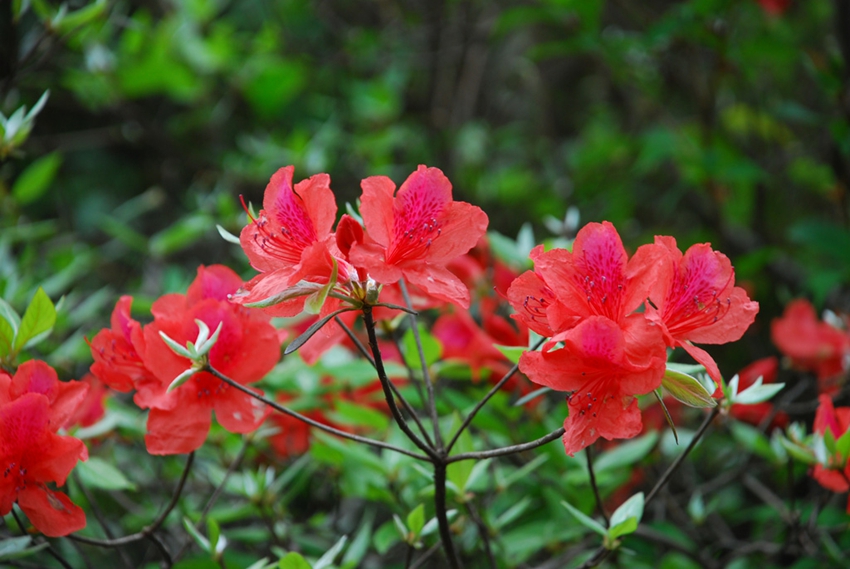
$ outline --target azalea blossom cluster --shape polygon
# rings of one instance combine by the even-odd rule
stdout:
[[[384,175],[363,179],[360,209],[363,225],[346,213],[340,219],[335,232],[331,232],[337,209],[328,174],[318,174],[293,186],[293,166],[287,166],[273,175],[264,193],[263,208],[241,232],[240,241],[252,265],[260,273],[231,298],[241,305],[260,307],[271,316],[293,316],[305,310],[326,315],[338,310],[342,301],[357,309],[365,302],[376,303],[379,285],[393,285],[403,278],[433,299],[457,304],[465,308],[469,307],[469,292],[460,280],[445,267],[448,262],[470,250],[486,230],[488,220],[481,208],[453,200],[451,183],[439,169],[421,166],[396,190],[395,184]]]
[[[819,390],[823,393],[835,393],[839,386],[845,379],[846,373],[850,366],[850,336],[846,319],[827,311],[829,321],[819,319],[812,304],[804,299],[797,299],[787,305],[782,317],[774,320],[771,326],[772,339],[774,343],[795,368],[813,373],[817,376]]]
[[[197,341],[201,324],[209,330],[218,330],[217,340],[206,356],[210,365],[243,385],[259,381],[274,367],[280,356],[281,336],[263,312],[246,309],[229,301],[228,297],[243,284],[237,273],[223,265],[200,267],[186,294],[166,294],[153,303],[151,310],[153,321],[143,326],[129,315],[133,297],[123,296],[118,302],[111,316],[111,328],[100,331],[90,342],[94,361],[91,372],[107,385],[120,392],[135,391],[134,401],[141,408],[149,410],[145,440],[148,452],[159,455],[186,453],[196,450],[203,444],[211,425],[211,411],[215,411],[218,422],[231,433],[253,432],[267,417],[269,410],[250,396],[224,383],[208,372],[192,370],[194,362],[178,354],[163,341],[164,337],[179,345]],[[190,369],[190,377],[176,388],[169,389],[173,381]]]
[[[705,244],[696,244],[682,254],[672,237],[658,236],[653,243],[640,247],[630,259],[614,226],[607,222],[587,224],[577,235],[572,250],[535,248],[530,255],[536,267],[518,277],[507,292],[519,320],[548,339],[540,352],[527,351],[520,359],[520,368],[534,383],[570,393],[563,443],[570,456],[599,439],[632,438],[642,431],[642,421],[635,396],[649,393],[661,386],[665,371],[668,348],[682,348],[704,367],[714,381],[720,383],[720,372],[711,355],[693,343],[720,344],[739,339],[754,320],[758,307],[734,281],[734,271],[728,258]]]
[[[82,440],[59,433],[90,416],[89,383],[77,381],[59,381],[55,370],[43,361],[31,360],[21,364],[13,376],[0,372],[0,467],[3,471],[0,480],[0,516],[8,514],[16,502],[37,530],[48,536],[62,536],[86,527],[85,512],[54,486],[62,486],[77,462],[88,458],[88,451]]]

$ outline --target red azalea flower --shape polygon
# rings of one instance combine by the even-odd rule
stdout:
[[[788,304],[781,318],[773,320],[771,327],[772,340],[782,353],[789,357],[796,367],[815,372],[823,387],[823,382],[843,374],[846,370],[846,359],[850,351],[850,336],[826,323],[819,320],[812,305],[806,299],[799,299]]]
[[[764,11],[772,16],[781,16],[790,6],[792,0],[757,0]]]
[[[203,444],[210,426],[210,411],[214,410],[219,423],[231,432],[246,433],[255,430],[268,414],[268,410],[253,398],[233,388],[206,372],[197,373],[170,394],[166,390],[173,380],[192,366],[191,361],[176,354],[162,341],[160,331],[182,345],[198,336],[197,318],[213,330],[222,325],[218,341],[209,353],[209,362],[217,370],[243,385],[260,380],[272,369],[279,359],[280,338],[264,313],[229,303],[226,299],[242,282],[232,270],[222,266],[201,267],[186,295],[170,294],[157,299],[152,308],[154,321],[143,328],[143,335],[136,347],[153,375],[151,379],[137,382],[134,400],[141,408],[151,408],[147,425],[146,445],[150,454],[174,454],[191,452]]]
[[[120,392],[127,392],[133,389],[137,381],[150,377],[150,372],[144,365],[133,344],[133,335],[139,333],[141,325],[130,317],[130,311],[133,298],[130,296],[122,296],[116,304],[111,317],[111,329],[103,329],[89,342],[94,361],[91,367],[91,372],[108,386]]]
[[[820,404],[816,412],[814,424],[814,431],[824,435],[828,429],[836,441],[850,428],[850,407],[834,407],[831,398],[827,395],[822,395],[818,398]],[[815,466],[812,474],[815,480],[824,487],[836,493],[844,493],[850,489],[850,463],[846,457],[840,457],[841,463],[824,466],[819,464]],[[848,513],[850,513],[850,502],[848,502]]]
[[[663,256],[662,268],[665,273],[655,280],[649,296],[654,306],[647,305],[646,317],[660,326],[668,346],[684,348],[697,362],[705,366],[710,376],[719,384],[721,376],[716,363],[709,354],[691,343],[722,344],[739,339],[754,320],[759,308],[758,303],[750,300],[742,288],[734,286],[734,271],[728,258],[721,253],[712,250],[709,243],[691,246],[683,255],[676,245],[674,237],[656,236],[655,245]]]
[[[385,176],[367,177],[362,183],[361,213],[370,239],[366,242],[353,244],[350,255],[353,265],[365,268],[374,280],[383,284],[392,284],[404,278],[436,298],[468,308],[469,304],[469,292],[460,280],[445,267],[447,263],[472,248],[486,230],[488,218],[480,208],[464,202],[453,202],[451,184],[440,170],[420,165],[395,194],[395,184]]]
[[[604,316],[617,323],[621,322],[644,302],[653,281],[657,279],[659,253],[653,246],[643,246],[629,259],[618,233],[610,222],[588,224],[580,230],[574,242],[572,252],[558,248],[544,253],[542,245],[537,247],[529,254],[535,265],[533,273],[527,272],[514,282],[508,292],[508,297],[522,321],[539,333],[549,336],[568,330],[590,316]]]
[[[494,347],[494,341],[480,328],[466,310],[452,313],[441,315],[434,324],[432,331],[433,336],[439,340],[443,347],[442,359],[458,359],[469,365],[474,382],[478,380],[482,369],[495,371],[505,369],[505,357],[499,350]]]
[[[98,422],[105,415],[104,401],[108,392],[107,388],[97,377],[92,374],[87,374],[81,378],[80,382],[88,385],[89,389],[85,397],[76,410],[69,418],[63,427],[67,429],[78,425],[82,427],[90,426]]]
[[[4,470],[0,481],[0,515],[8,515],[15,501],[38,530],[48,536],[61,536],[83,528],[86,524],[84,512],[64,494],[50,488],[47,483],[53,482],[61,486],[77,462],[88,458],[88,452],[81,440],[72,437],[56,435],[56,431],[64,425],[85,397],[88,385],[78,382],[59,382],[54,370],[43,362],[33,360],[21,365],[13,378],[5,374],[0,375],[0,466]]]
[[[335,239],[331,232],[337,209],[334,196],[329,186],[330,180],[328,174],[317,174],[292,186],[294,167],[288,166],[278,170],[272,177],[265,191],[262,211],[240,233],[240,242],[253,267],[262,273],[245,285],[232,299],[241,304],[257,302],[273,297],[302,280],[323,284],[328,282],[332,274],[335,258],[338,269],[338,280],[346,282],[351,271],[338,250]],[[302,311],[305,297],[300,296],[262,309],[271,316],[293,316]]]
[[[778,373],[778,359],[772,356],[754,361],[739,372],[739,392],[751,387],[760,376],[764,384],[775,383]],[[758,425],[773,412],[773,406],[771,402],[766,401],[761,403],[747,405],[739,404],[731,405],[730,414],[737,419],[743,422]],[[770,429],[787,426],[788,418],[786,413],[780,412],[772,420]]]
[[[625,317],[622,328],[615,322],[603,316],[591,316],[569,331],[558,336],[565,347],[549,351],[524,353],[520,360],[520,368],[533,382],[561,391],[573,392],[568,400],[570,412],[564,423],[565,432],[563,440],[566,451],[570,456],[602,437],[609,440],[616,438],[631,438],[642,432],[641,418],[635,395],[648,393],[660,386],[665,369],[666,353],[659,329],[649,324],[641,314]],[[548,349],[554,346],[553,342],[543,348]]]
[[[28,393],[37,393],[46,397],[49,408],[49,425],[53,432],[57,432],[61,428],[66,425],[86,398],[89,386],[83,382],[73,381],[59,381],[56,371],[50,366],[41,360],[30,360],[18,367],[14,377],[0,373],[0,405],[13,401]]]

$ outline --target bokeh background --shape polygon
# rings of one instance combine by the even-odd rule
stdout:
[[[200,263],[223,262],[250,276],[242,251],[221,239],[216,224],[236,234],[246,220],[237,196],[258,204],[268,178],[280,165],[295,164],[297,179],[328,171],[340,204],[357,200],[361,178],[382,173],[400,182],[421,163],[442,168],[454,183],[456,196],[485,208],[495,231],[520,241],[496,248],[519,263],[532,243],[561,234],[570,237],[583,222],[611,220],[631,250],[662,233],[675,235],[682,247],[707,240],[733,259],[738,279],[763,306],[755,327],[741,343],[717,354],[725,372],[770,353],[769,324],[791,297],[809,296],[819,308],[847,309],[846,285],[850,271],[850,0],[789,0],[375,0],[142,0],[7,0],[0,3],[0,108],[5,118],[0,149],[0,294],[15,306],[24,306],[39,283],[53,299],[64,295],[64,307],[49,349],[51,364],[67,368],[89,360],[83,338],[105,324],[117,294],[135,293],[140,312],[159,293],[184,289]],[[36,116],[25,117],[22,105],[31,110],[48,89],[49,96]]]

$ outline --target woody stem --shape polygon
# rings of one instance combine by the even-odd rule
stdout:
[[[408,438],[429,457],[433,463],[442,460],[437,452],[414,433],[403,417],[395,401],[390,382],[385,370],[379,346],[378,346],[374,320],[372,314],[372,306],[364,305],[362,310],[370,346],[374,360],[375,368],[382,386],[387,403],[396,422]]]
[[[309,418],[255,392],[224,375],[209,365],[202,370],[210,373],[225,383],[262,402],[279,412],[285,414],[326,432],[347,439],[377,447],[394,451],[422,461],[431,461],[431,458],[391,444],[346,432],[329,426]]]
[[[423,382],[425,383],[428,397],[428,407],[430,414],[437,450],[442,450],[444,445],[439,427],[434,389],[424,352],[415,315],[411,313],[408,318],[410,322],[412,332],[418,352],[422,370]],[[400,279],[399,284],[406,305],[409,310],[413,311],[412,304],[404,279]]]

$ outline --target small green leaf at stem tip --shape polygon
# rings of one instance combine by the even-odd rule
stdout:
[[[407,517],[407,526],[414,539],[417,539],[425,523],[425,515],[424,504],[419,504],[416,508],[409,513]]]
[[[582,525],[603,536],[607,536],[607,529],[598,522],[594,520],[565,501],[561,501],[561,503]]]
[[[767,401],[777,394],[780,390],[784,388],[785,383],[763,384],[763,377],[759,377],[751,386],[736,394],[732,399],[732,403],[737,404],[751,405]]]
[[[396,310],[399,310],[417,317],[419,314],[418,312],[407,307],[388,303],[377,303],[372,305],[374,307],[383,307]]]
[[[199,328],[199,333],[195,343],[197,346],[201,346],[209,337],[210,330],[208,326],[203,321],[199,319],[195,319],[195,323]]]
[[[610,525],[612,529],[622,523],[630,519],[635,519],[638,523],[642,518],[644,506],[644,494],[640,492],[631,497],[615,510],[610,519]],[[619,536],[612,536],[613,539]],[[611,532],[609,530],[609,537]]]
[[[229,232],[225,228],[218,224],[216,224],[217,230],[222,238],[226,241],[237,245],[241,245],[239,237]]]
[[[41,287],[39,287],[25,312],[16,335],[14,345],[14,352],[19,351],[32,339],[40,334],[52,329],[56,321],[56,312],[53,303]]]
[[[665,372],[662,385],[669,394],[679,401],[689,406],[699,408],[711,408],[716,406],[717,402],[713,399],[711,395],[697,379],[688,374],[668,368]]]
[[[514,364],[518,364],[520,359],[521,355],[529,349],[525,347],[515,346],[509,346],[494,344],[494,347],[500,351],[506,358]]]
[[[315,283],[304,281],[300,281],[291,287],[275,295],[259,301],[243,304],[249,308],[263,308],[275,305],[287,300],[312,294],[321,289],[322,285]]]
[[[220,322],[211,337],[206,339],[202,343],[200,340],[200,334],[197,342],[196,343],[196,357],[200,358],[206,355],[216,343],[219,337],[224,322]]]
[[[167,388],[167,393],[170,393],[185,383],[196,373],[201,370],[193,366],[193,367],[186,370],[176,377]]]
[[[187,348],[181,345],[167,335],[163,331],[159,331],[159,335],[163,340],[177,355],[190,359],[192,358],[192,355]]]
[[[333,266],[331,275],[327,284],[326,284],[306,299],[304,305],[304,311],[310,314],[319,314],[325,302],[330,291],[336,286],[338,277],[338,263],[336,258],[332,258]]]
[[[317,332],[334,317],[345,312],[351,311],[353,309],[345,307],[337,310],[323,317],[310,326],[307,330],[291,342],[284,351],[284,355],[288,355],[299,349],[302,346]]]

